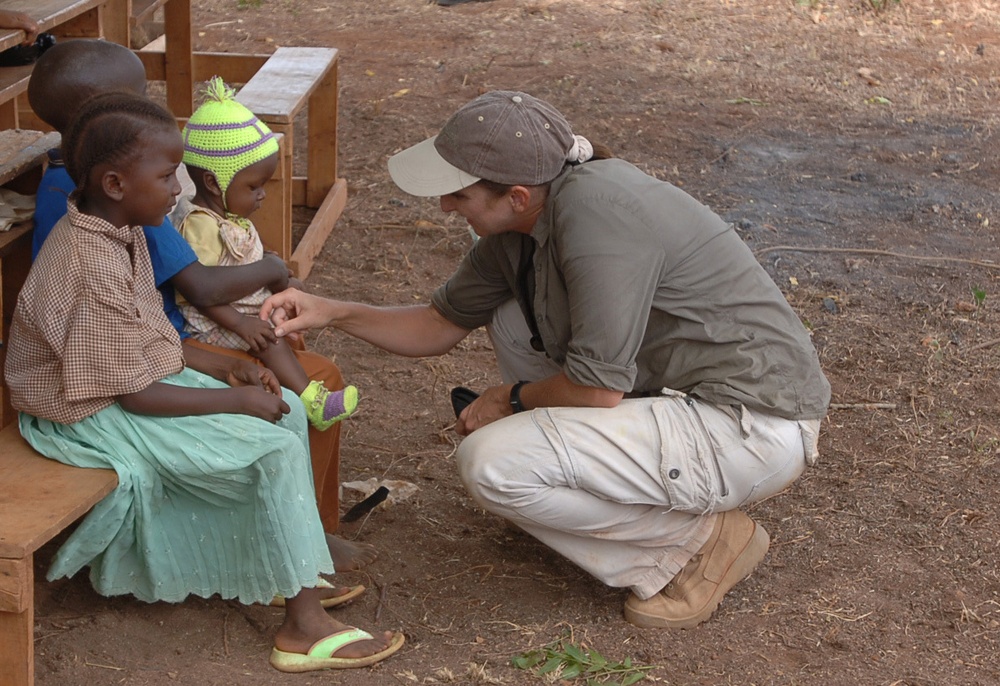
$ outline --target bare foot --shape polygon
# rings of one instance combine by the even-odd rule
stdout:
[[[296,597],[288,599],[285,618],[275,637],[274,645],[277,649],[286,652],[306,654],[314,643],[332,634],[352,627],[333,619],[320,605],[318,589],[303,589]],[[386,649],[392,641],[393,633],[388,631],[380,632],[371,632],[372,639],[352,643],[335,652],[335,657],[348,658],[366,657]]]
[[[378,556],[378,550],[370,544],[352,542],[331,534],[325,534],[330,554],[337,573],[343,572],[356,571],[372,563]]]

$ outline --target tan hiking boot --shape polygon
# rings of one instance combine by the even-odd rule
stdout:
[[[718,514],[710,538],[666,587],[651,598],[643,601],[633,593],[626,602],[624,612],[626,620],[637,626],[645,628],[692,628],[709,619],[726,593],[736,584],[749,575],[765,556],[769,546],[769,537],[765,529],[740,510],[733,510]]]

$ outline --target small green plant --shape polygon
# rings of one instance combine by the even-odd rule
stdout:
[[[612,686],[629,686],[646,678],[646,673],[655,667],[634,664],[629,656],[621,662],[614,662],[604,657],[597,651],[582,644],[578,645],[572,642],[570,638],[562,638],[538,649],[530,651],[512,659],[513,666],[519,669],[530,670],[538,677],[550,676],[565,681],[585,678],[587,686],[607,685]]]
[[[263,4],[265,0],[237,0],[237,6],[240,10],[255,9],[260,8]]]
[[[974,286],[971,290],[974,300],[975,304],[977,308],[981,308],[983,305],[987,295],[985,290]]]
[[[735,104],[737,105],[746,104],[757,107],[762,106],[766,106],[764,102],[759,100],[745,97],[737,97],[739,98],[732,99],[725,101],[729,104]]]
[[[884,105],[891,105],[892,101],[882,96],[874,96],[865,100],[865,104]]]

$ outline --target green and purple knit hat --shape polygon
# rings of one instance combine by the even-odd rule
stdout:
[[[246,107],[234,99],[235,90],[225,84],[220,77],[216,76],[209,80],[204,91],[205,99],[189,119],[183,130],[184,150],[183,163],[212,172],[215,176],[224,195],[234,176],[243,169],[278,152],[278,143],[271,130]]]

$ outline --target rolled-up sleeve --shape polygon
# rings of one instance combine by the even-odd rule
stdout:
[[[514,296],[512,281],[514,274],[505,253],[505,237],[492,237],[479,240],[467,254],[451,277],[431,295],[431,303],[448,321],[467,329],[475,329],[490,323],[495,309]]]

